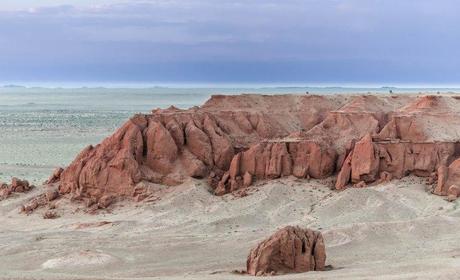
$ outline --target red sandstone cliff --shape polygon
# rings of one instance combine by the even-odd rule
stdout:
[[[60,193],[72,193],[75,198],[99,200],[108,196],[133,196],[142,197],[144,190],[140,183],[144,181],[169,185],[179,184],[189,177],[206,178],[217,194],[223,194],[246,187],[255,179],[270,179],[291,175],[301,178],[323,178],[337,173],[336,189],[344,189],[349,183],[362,185],[378,181],[399,178],[411,174],[439,179],[435,193],[446,196],[450,187],[458,182],[460,165],[452,162],[458,157],[460,149],[457,143],[460,138],[460,100],[450,96],[419,96],[412,95],[390,96],[362,96],[340,95],[329,96],[261,95],[241,95],[237,96],[214,96],[202,106],[184,110],[174,108],[154,110],[151,114],[134,116],[112,135],[95,147],[89,146],[61,173],[59,189]]]

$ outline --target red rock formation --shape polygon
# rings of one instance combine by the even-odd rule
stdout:
[[[339,190],[343,189],[349,182],[351,178],[351,172],[352,168],[351,164],[352,162],[353,152],[350,152],[343,163],[337,176],[335,187],[338,191]]]
[[[242,156],[242,150],[253,149],[255,154],[259,149],[250,147],[267,138],[281,138],[299,130],[307,130],[321,121],[329,111],[342,105],[343,100],[335,98],[312,96],[268,96],[245,95],[241,96],[214,96],[203,107],[181,110],[174,108],[153,111],[152,115],[137,115],[132,118],[112,135],[95,147],[89,146],[61,173],[59,190],[61,194],[72,193],[75,199],[91,198],[98,201],[105,195],[111,195],[127,197],[133,196],[137,185],[143,181],[171,185],[178,185],[188,177],[203,178],[211,175],[210,182],[220,195],[244,186],[245,163],[240,167],[240,160],[233,158]],[[263,166],[264,170],[257,173],[250,172],[246,177],[246,186],[249,182],[249,176],[273,178],[291,174],[292,170],[287,143],[269,145],[261,144],[261,149],[270,152],[269,158],[257,164]],[[317,173],[320,177],[333,172],[327,169],[332,159],[326,158],[322,167],[310,168],[312,173]],[[317,148],[312,153],[321,153],[321,149]],[[230,170],[231,176],[223,175]]]
[[[55,209],[56,207],[55,200],[59,198],[59,194],[58,192],[54,186],[50,187],[44,192],[34,197],[33,197],[24,204],[21,207],[21,212],[25,213],[26,214],[30,214],[40,207],[43,207],[48,206],[49,209]],[[48,214],[45,213],[44,218],[47,219],[56,218],[57,216],[53,217],[52,213],[56,213],[53,211],[48,211]]]
[[[29,184],[30,183],[26,180],[21,180],[15,177],[13,177],[10,185],[9,185],[5,183],[0,183],[0,200],[2,200],[8,198],[11,194],[16,193],[22,193],[27,192],[33,188],[34,188],[34,186]]]
[[[367,182],[371,182],[376,180],[376,176],[378,172],[379,168],[379,158],[378,151],[372,140],[371,134],[368,134],[359,141],[356,144],[352,153],[351,164],[351,180],[354,184],[362,181]]]
[[[201,107],[182,110],[176,108],[158,109],[147,115],[137,115],[132,118],[111,136],[95,147],[89,146],[60,174],[60,194],[71,193],[75,199],[84,199],[96,205],[102,197],[145,197],[143,182],[157,183],[172,186],[184,182],[188,177],[206,178],[218,196],[247,187],[255,180],[271,179],[292,175],[301,178],[324,178],[337,173],[336,189],[343,189],[349,184],[364,186],[377,182],[382,182],[412,174],[428,177],[439,170],[437,187],[434,192],[446,196],[449,186],[460,183],[456,176],[455,165],[446,169],[460,153],[456,131],[460,130],[460,100],[449,96],[349,96],[345,95],[323,96],[293,96],[242,95],[238,96],[214,96]]]
[[[293,175],[299,178],[324,178],[333,174],[335,167],[336,154],[335,150],[325,147],[313,142],[298,140],[285,140],[283,141],[265,141],[255,145],[243,152],[241,152],[234,157],[229,171],[228,176],[224,176],[220,182],[221,186],[225,185],[226,192],[230,191],[241,186],[237,178],[247,173],[252,176],[258,179],[273,179],[285,176]]]
[[[56,211],[51,210],[47,210],[43,215],[43,218],[46,219],[54,219],[59,218],[59,216]]]
[[[428,177],[439,168],[451,161],[456,152],[455,143],[429,143],[393,142],[374,142],[367,137],[360,142],[367,145],[365,146],[357,144],[353,152],[353,156],[359,147],[361,153],[360,157],[352,157],[351,162],[351,181],[354,183],[364,181],[368,183],[378,181],[387,181],[393,178],[401,178],[409,174],[413,174],[419,176]],[[346,184],[347,176],[343,177],[342,173],[346,174],[350,172],[350,166],[344,165],[339,173],[338,181],[336,185],[337,189],[343,188]],[[443,178],[442,174],[437,182],[443,182]],[[379,178],[376,174],[380,174]]]
[[[437,194],[438,195],[446,195],[447,190],[446,189],[446,183],[448,176],[448,168],[446,165],[442,165],[438,167],[437,172],[437,177],[438,181],[437,182],[437,187],[434,189],[433,193]],[[460,163],[460,161],[455,161],[455,162],[451,164],[453,165],[452,172],[450,173],[454,174],[456,169],[455,166]]]
[[[460,186],[456,185],[451,185],[453,186],[450,186],[447,193],[448,199],[449,201],[453,201],[457,199],[459,197],[460,193]]]
[[[279,230],[271,236],[257,245],[250,253],[247,260],[247,273],[253,275],[257,276],[278,274],[296,272],[320,271],[325,269],[326,254],[324,242],[321,233],[316,231],[290,226]]]
[[[50,184],[58,182],[62,173],[64,170],[63,168],[59,167],[60,168],[56,168],[53,173],[49,178],[49,179],[45,181],[45,184]]]
[[[49,202],[50,202],[58,198],[59,196],[59,194],[57,190],[47,190],[45,193],[46,200]]]
[[[460,185],[460,159],[456,159],[458,160],[453,161],[449,166],[443,165],[438,168],[438,180],[437,185],[433,193],[439,195],[450,195],[454,192],[449,191],[451,186]]]
[[[11,192],[18,192],[20,193],[25,192],[30,190],[32,186],[30,186],[28,181],[26,180],[21,180],[15,177],[13,177],[12,180],[10,187]]]

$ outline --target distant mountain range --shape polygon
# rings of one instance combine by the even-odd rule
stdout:
[[[7,84],[9,85],[4,85],[3,88],[26,88],[26,87],[21,85]]]

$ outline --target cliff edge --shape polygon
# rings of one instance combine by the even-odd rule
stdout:
[[[153,183],[171,186],[180,184],[190,177],[207,179],[215,194],[221,195],[248,187],[256,180],[271,179],[292,175],[301,178],[322,178],[337,175],[335,188],[340,190],[352,185],[360,187],[413,174],[427,178],[434,194],[456,196],[457,192],[452,187],[460,184],[456,178],[460,178],[460,163],[456,161],[460,154],[460,99],[455,96],[407,95],[241,95],[235,96],[215,95],[202,106],[181,110],[173,107],[153,110],[151,114],[136,114],[112,135],[97,145],[86,147],[60,175],[59,190],[61,194],[72,194],[75,199],[86,200],[90,204],[113,197],[131,197],[137,200],[145,198],[149,192],[146,184]]]

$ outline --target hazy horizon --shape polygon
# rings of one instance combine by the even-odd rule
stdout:
[[[0,81],[0,88],[9,89],[20,88],[31,89],[35,88],[52,89],[74,89],[95,88],[118,89],[128,88],[139,89],[159,88],[178,89],[221,89],[261,89],[291,88],[332,89],[336,88],[339,89],[414,89],[450,89],[455,90],[460,89],[460,84],[388,84],[382,83],[378,84],[340,83],[317,84],[287,83],[215,83],[211,82],[207,83],[177,83],[155,82],[148,82],[142,83],[114,81],[76,82],[63,81],[51,82],[20,82],[16,81],[10,82],[4,82]]]

